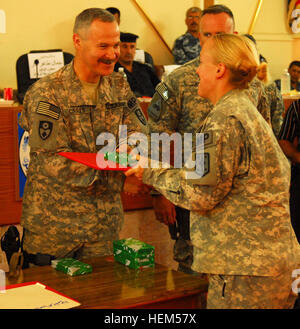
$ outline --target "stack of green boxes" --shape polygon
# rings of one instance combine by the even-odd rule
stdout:
[[[126,238],[128,239],[123,239],[113,242],[113,248],[114,256],[115,260],[133,269],[137,269],[147,267],[154,267],[154,247],[148,244],[133,238]]]

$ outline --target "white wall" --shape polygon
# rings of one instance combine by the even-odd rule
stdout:
[[[65,51],[73,53],[72,36],[72,29],[75,16],[84,9],[95,6],[104,8],[110,6],[118,7],[121,11],[121,30],[139,34],[138,47],[146,50],[151,53],[156,64],[171,64],[173,59],[167,48],[141,13],[137,8],[132,0],[53,0],[49,2],[40,0],[13,0],[7,1],[1,0],[0,7],[6,14],[6,34],[0,34],[0,89],[7,87],[16,88],[16,80],[15,63],[19,56],[32,50],[61,48]],[[258,43],[259,50],[269,60],[272,76],[276,79],[292,59],[300,59],[299,42],[294,40],[288,32],[285,24],[286,18],[286,0],[264,0],[259,17],[253,31]],[[186,31],[186,26],[184,22],[186,10],[192,6],[199,6],[203,9],[203,0],[136,0],[140,5],[158,29],[171,49],[175,39]],[[243,33],[247,32],[258,1],[254,0],[225,0],[214,2],[224,4],[231,8],[235,16],[237,31]]]

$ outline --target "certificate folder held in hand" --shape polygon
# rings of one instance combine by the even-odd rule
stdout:
[[[109,170],[126,171],[131,168],[131,167],[127,165],[123,165],[120,163],[113,161],[108,158],[108,160],[105,159],[106,155],[107,154],[101,153],[92,153],[70,152],[60,152],[58,154],[69,159],[88,166],[95,169],[100,170]],[[104,164],[102,165],[98,166],[100,165],[98,164]]]

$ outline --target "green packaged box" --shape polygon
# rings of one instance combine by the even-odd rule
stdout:
[[[103,159],[111,161],[124,166],[133,166],[136,164],[136,160],[130,155],[126,153],[108,152],[106,152]]]
[[[81,275],[84,274],[91,273],[92,271],[92,266],[72,258],[65,258],[63,259],[52,260],[51,262],[51,266],[57,270],[65,273],[71,276]]]
[[[148,244],[133,238],[126,238],[128,239],[123,239],[113,242],[113,251],[115,260],[131,268],[136,269],[147,267],[154,267],[154,247]]]

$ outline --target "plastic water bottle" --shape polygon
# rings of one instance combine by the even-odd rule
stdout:
[[[289,74],[287,69],[285,69],[282,75],[281,80],[281,92],[282,94],[286,94],[290,92],[291,88],[290,78],[290,74]]]
[[[127,76],[125,72],[123,67],[119,67],[118,72],[121,73],[125,80],[127,80]]]

